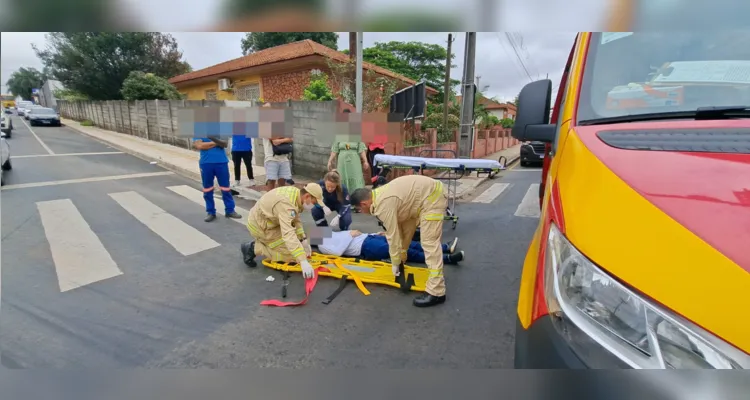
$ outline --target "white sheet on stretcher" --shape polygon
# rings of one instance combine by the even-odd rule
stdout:
[[[502,165],[497,160],[479,159],[463,159],[441,158],[431,158],[404,156],[381,154],[377,154],[374,158],[374,162],[375,166],[384,165],[388,166],[411,167],[419,167],[423,165],[427,168],[454,168],[458,169],[462,166],[467,169],[503,169]]]

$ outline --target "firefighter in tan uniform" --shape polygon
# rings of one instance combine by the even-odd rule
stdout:
[[[302,189],[292,186],[285,186],[273,189],[262,196],[248,213],[247,227],[251,235],[255,240],[243,243],[241,247],[244,262],[251,267],[256,267],[255,257],[260,256],[276,261],[289,262],[296,262],[301,266],[304,277],[310,279],[313,275],[313,269],[307,259],[311,254],[311,249],[300,219],[300,213],[306,210],[311,210],[318,202],[322,203],[323,195],[320,185],[316,183],[309,183]]]
[[[399,266],[404,261],[412,238],[419,225],[421,232],[420,241],[425,253],[426,263],[430,271],[426,287],[426,293],[414,299],[414,305],[418,307],[427,307],[444,303],[446,298],[445,280],[443,274],[442,237],[443,224],[447,201],[442,182],[422,175],[408,175],[394,179],[389,183],[374,189],[364,188],[358,189],[350,195],[350,203],[363,213],[374,215],[385,226],[394,276],[399,276]]]

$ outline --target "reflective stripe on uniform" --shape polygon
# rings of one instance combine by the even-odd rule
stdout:
[[[436,181],[433,190],[427,199],[430,203],[434,203],[439,197],[444,192],[443,183],[439,181]]]
[[[284,238],[274,241],[267,246],[272,249],[280,246],[280,245],[284,244]]]
[[[444,215],[440,213],[431,213],[423,215],[422,219],[426,221],[441,221],[444,219]]]
[[[278,188],[276,193],[285,197],[292,203],[290,204],[296,205],[300,195],[300,189],[296,187],[292,186],[283,186],[285,187]]]
[[[443,274],[442,270],[432,269],[430,269],[429,272],[429,277],[432,278],[439,278],[443,276]]]
[[[203,188],[203,192],[205,193],[212,192],[214,190],[214,186],[207,188]]]
[[[375,207],[377,202],[377,196],[389,186],[389,184],[386,184],[372,190],[372,197],[371,195],[372,202],[372,206]]]
[[[291,252],[292,257],[297,258],[305,253],[305,250],[302,248],[298,248]]]

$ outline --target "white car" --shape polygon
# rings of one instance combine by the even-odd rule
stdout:
[[[35,104],[25,108],[24,117],[28,122],[31,110],[37,109],[40,108],[45,108],[37,104],[36,106]]]
[[[13,127],[12,120],[8,115],[3,112],[0,116],[0,130],[8,139],[11,138],[12,132]]]
[[[0,133],[0,168],[2,171],[2,175],[0,175],[0,185],[5,185],[4,178],[5,172],[12,169],[10,154],[10,147],[6,140],[6,133]]]

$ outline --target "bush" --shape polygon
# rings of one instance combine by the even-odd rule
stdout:
[[[328,83],[328,75],[318,71],[313,71],[308,85],[304,90],[302,100],[309,101],[330,101],[334,99],[333,93]]]
[[[503,128],[508,129],[512,128],[514,125],[515,120],[508,118],[503,118],[503,119],[499,121]]]
[[[123,82],[121,92],[124,99],[129,101],[136,100],[180,100],[183,98],[177,89],[164,78],[155,75],[151,73],[146,73],[139,71],[132,71]]]
[[[93,121],[87,119],[80,122],[80,125],[85,126],[93,126],[95,125]]]
[[[488,129],[501,124],[501,122],[499,118],[494,115],[489,114],[491,115],[486,116],[482,121],[482,126],[486,129]]]

